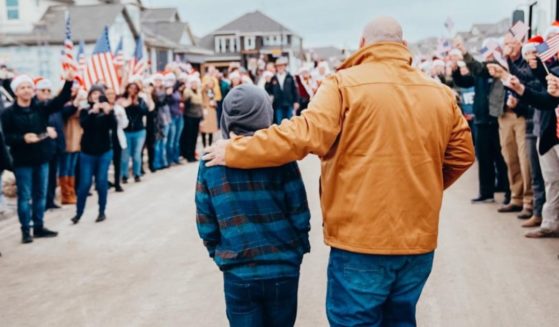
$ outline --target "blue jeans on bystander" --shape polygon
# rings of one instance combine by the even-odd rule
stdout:
[[[48,162],[37,166],[21,167],[16,167],[14,171],[16,179],[18,215],[22,230],[29,230],[32,219],[34,228],[43,228],[43,221],[46,204],[49,168]]]
[[[65,152],[61,157],[60,161],[59,162],[59,176],[62,177],[74,177],[76,173],[76,167],[79,155],[79,152],[75,152],[69,153],[70,152]]]
[[[167,160],[167,149],[168,139],[170,128],[170,124],[163,127],[163,137],[155,141],[154,150],[154,169],[161,169],[167,167],[169,164]]]
[[[99,213],[101,215],[105,213],[107,203],[108,185],[108,172],[112,160],[113,152],[114,151],[110,150],[101,155],[97,156],[90,155],[83,153],[80,154],[80,180],[78,188],[77,215],[79,218],[83,215],[87,199],[92,183],[93,177],[95,177],[95,184],[98,195]]]
[[[144,145],[146,137],[146,131],[144,128],[143,130],[132,132],[125,132],[126,137],[127,141],[127,149],[123,150],[122,154],[121,169],[121,174],[124,179],[128,179],[129,175],[129,166],[130,158],[132,158],[132,169],[135,178],[141,176],[142,160],[142,152]]]
[[[182,116],[174,117],[173,116],[169,131],[168,141],[167,148],[167,159],[168,163],[179,163],[180,153],[180,141],[182,133],[184,126],[184,120]]]
[[[285,119],[290,119],[293,115],[293,110],[294,110],[293,106],[280,106],[276,108],[274,108],[274,123],[279,125]]]
[[[291,277],[261,280],[246,280],[239,278],[232,274],[226,272],[224,275],[224,286],[227,316],[231,327],[293,327],[296,320],[297,310],[297,298],[299,277]]]
[[[332,248],[328,266],[327,315],[331,327],[352,326],[395,326],[416,326],[415,312],[417,303],[432,268],[434,252],[420,255],[371,255],[354,253]]]

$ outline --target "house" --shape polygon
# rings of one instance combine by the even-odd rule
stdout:
[[[131,57],[135,47],[135,38],[140,35],[140,16],[141,4],[140,0],[132,1],[96,1],[90,0],[60,1],[9,0],[1,2],[0,15],[5,14],[0,21],[0,26],[8,28],[2,30],[0,37],[0,59],[7,62],[19,72],[43,76],[54,80],[61,74],[61,54],[65,37],[65,24],[64,15],[67,10],[72,20],[72,37],[75,44],[84,41],[86,54],[90,54],[104,26],[108,26],[111,46],[115,48],[121,37],[123,41],[123,52],[126,57]],[[11,7],[14,3],[18,5]]]
[[[200,65],[202,62],[192,59],[196,57],[202,58],[213,53],[212,51],[198,47],[197,45],[198,39],[193,34],[189,24],[182,21],[177,8],[147,8],[142,13],[141,21],[146,47],[149,54],[153,70],[162,71],[168,63],[177,60],[187,60],[193,64]]]
[[[258,59],[263,55],[269,62],[280,56],[286,56],[290,61],[290,65],[292,69],[298,67],[300,63],[304,58],[303,45],[303,41],[301,37],[285,26],[259,11],[249,12],[212,32],[201,39],[199,45],[202,47],[213,51],[215,55],[205,58],[206,63],[210,63],[218,67],[223,67],[227,66],[231,63],[236,62],[247,65],[250,59]]]

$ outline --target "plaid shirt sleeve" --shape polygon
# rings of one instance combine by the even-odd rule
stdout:
[[[214,257],[215,253],[215,249],[220,240],[220,232],[218,223],[214,208],[213,207],[208,187],[204,178],[204,173],[205,169],[204,162],[201,162],[199,169],[196,190],[195,200],[197,213],[196,218],[198,232],[204,243],[209,253],[210,257]]]
[[[288,211],[288,216],[291,223],[300,235],[301,239],[305,244],[306,252],[310,252],[310,246],[308,236],[308,234],[311,228],[310,223],[310,213],[305,188],[300,171],[296,162],[294,162],[287,166],[285,171],[284,190],[286,203],[286,207]]]

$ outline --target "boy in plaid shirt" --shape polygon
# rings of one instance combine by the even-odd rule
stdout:
[[[246,170],[218,167],[206,168],[202,161],[199,168],[196,198],[198,231],[210,255],[223,272],[227,315],[231,326],[293,326],[296,319],[299,270],[304,254],[310,251],[308,236],[310,228],[310,217],[305,188],[297,164],[293,162],[280,167]],[[225,138],[229,138],[229,132],[248,137],[258,130],[269,127],[273,120],[273,111],[270,99],[264,91],[252,85],[242,85],[233,89],[223,101],[222,131]]]

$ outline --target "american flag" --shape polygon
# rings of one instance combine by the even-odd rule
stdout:
[[[436,54],[444,57],[452,48],[450,41],[446,39],[439,39],[438,44],[436,51]]]
[[[130,69],[131,75],[136,76],[142,76],[148,67],[148,62],[144,55],[143,49],[144,47],[143,38],[142,40],[141,36],[136,39],[136,45],[134,53],[134,57],[130,61]]]
[[[124,64],[123,44],[123,38],[121,37],[119,42],[114,53],[114,65],[117,67],[122,67]]]
[[[444,25],[446,29],[450,32],[453,30],[454,26],[454,22],[451,17],[448,17],[445,22]]]
[[[87,61],[87,65],[85,75],[86,86],[88,89],[99,81],[104,81],[107,86],[115,90],[119,90],[119,82],[117,73],[114,65],[113,56],[111,52],[108,27],[106,25],[101,35],[98,39],[91,57]]]
[[[542,61],[546,61],[550,59],[556,55],[559,51],[559,35],[557,35],[543,43],[537,46],[536,49]]]
[[[65,13],[65,37],[62,64],[63,70],[65,71],[72,68],[76,72],[78,68],[78,65],[73,55],[74,47],[72,39],[71,28],[71,20],[68,10]]]
[[[84,73],[86,69],[86,63],[87,65],[85,54],[85,44],[83,40],[81,40],[78,47],[77,56],[79,70],[83,75],[83,71]]]
[[[518,21],[509,31],[511,32],[516,39],[522,42],[525,37],[527,34],[530,28],[523,22],[522,21]]]

